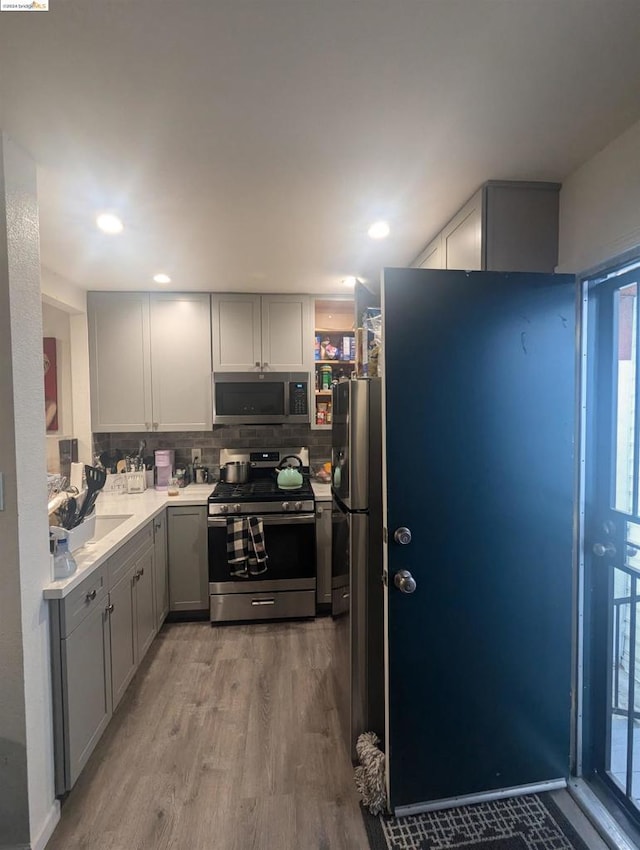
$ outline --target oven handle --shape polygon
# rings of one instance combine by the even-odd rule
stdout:
[[[315,514],[285,514],[283,515],[260,515],[264,526],[297,524],[310,524],[315,523]],[[226,526],[228,519],[239,519],[243,517],[234,513],[234,515],[224,516],[208,517],[208,526]]]

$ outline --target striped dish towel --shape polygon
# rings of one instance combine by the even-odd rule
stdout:
[[[228,517],[227,522],[227,558],[230,569],[230,574],[235,577],[246,578],[262,574],[267,570],[266,562],[268,557],[265,547],[263,524],[262,518],[255,516],[247,517]]]

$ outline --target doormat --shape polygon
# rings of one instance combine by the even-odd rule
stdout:
[[[566,818],[548,793],[502,799],[478,804],[403,817],[373,816],[366,810],[362,810],[371,850],[588,850],[587,846]]]

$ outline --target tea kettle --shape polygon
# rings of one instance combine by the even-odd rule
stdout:
[[[277,481],[277,487],[284,489],[297,489],[301,487],[303,483],[303,477],[302,472],[303,462],[297,455],[288,455],[281,459],[280,464],[275,468],[278,472]],[[298,466],[292,467],[286,461],[296,461]]]

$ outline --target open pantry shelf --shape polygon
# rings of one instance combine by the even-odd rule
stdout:
[[[315,303],[315,320],[314,324],[315,342],[314,362],[315,382],[315,403],[313,413],[312,428],[330,429],[332,421],[332,382],[351,375],[355,362],[354,303],[352,299],[337,299],[317,299]],[[331,357],[324,356],[328,347],[331,352]]]

